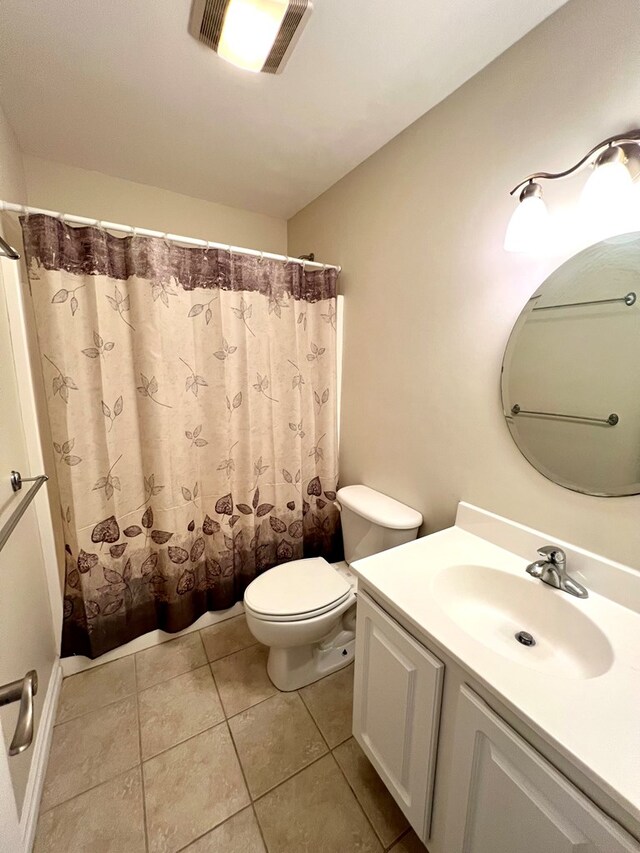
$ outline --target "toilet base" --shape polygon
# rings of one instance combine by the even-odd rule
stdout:
[[[353,661],[355,654],[355,637],[353,632],[342,630],[332,637],[316,644],[286,648],[270,648],[267,666],[268,675],[274,685],[281,691],[287,692],[297,690],[347,666]]]

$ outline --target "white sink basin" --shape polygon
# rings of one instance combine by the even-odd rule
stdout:
[[[583,602],[525,575],[519,576],[483,565],[447,565],[434,573],[432,587],[433,600],[458,626],[483,645],[525,666],[570,678],[589,679],[602,675],[609,670],[613,662],[613,650],[604,633],[581,609]],[[523,646],[514,636],[521,630],[533,635],[535,646]]]

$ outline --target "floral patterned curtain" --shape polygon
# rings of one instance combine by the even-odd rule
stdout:
[[[94,227],[74,228],[52,217],[32,215],[22,221],[58,474],[66,548],[63,655],[82,654],[93,658],[154,628],[179,632],[206,611],[232,607],[255,575],[278,563],[315,554],[333,558],[340,539],[334,502],[337,477],[336,402],[336,270],[306,271],[299,265],[211,249],[185,248],[156,238],[115,236]]]

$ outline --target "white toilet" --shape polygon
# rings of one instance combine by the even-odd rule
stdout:
[[[251,582],[245,591],[244,604],[248,627],[257,640],[270,648],[267,669],[272,682],[282,691],[292,691],[315,681],[349,664],[353,659],[355,651],[355,591],[346,578],[323,558],[315,557],[288,562],[268,570]],[[423,518],[419,512],[389,497],[362,485],[354,485],[341,488],[336,495],[341,516],[345,558],[348,563],[415,539]]]

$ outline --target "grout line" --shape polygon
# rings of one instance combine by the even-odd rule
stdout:
[[[210,659],[207,654],[207,659],[210,664],[218,663],[220,661],[237,654],[260,645],[261,645],[258,640],[248,645],[235,650],[215,658]],[[206,653],[206,647],[205,649],[205,655]]]
[[[243,765],[242,763],[234,737],[227,720],[226,724],[237,761],[240,768],[241,772],[250,801],[251,804],[253,804],[253,797],[250,790]]]
[[[138,728],[139,756],[140,756],[140,772],[142,793],[143,826],[145,842],[145,851],[149,852],[149,844],[146,807],[146,795],[144,779],[144,770],[142,764],[142,747],[141,724],[139,701],[140,694],[137,690],[136,695],[136,705]],[[134,675],[137,688],[137,663],[134,654]]]
[[[410,826],[399,836],[400,837],[389,846],[391,847],[386,848],[386,852],[392,849],[394,845],[400,843],[411,831],[411,826]]]
[[[189,847],[198,841],[204,838],[211,833],[220,828],[246,810],[252,810],[252,804],[250,803],[244,807],[230,815],[222,821],[209,829],[205,832],[189,841],[186,845],[178,849],[175,853],[183,853],[188,850]],[[260,829],[259,824],[258,827]]]
[[[366,812],[355,791],[349,781],[340,764],[335,757],[332,750],[331,755],[333,760],[345,782],[348,788],[351,792],[359,809],[365,819],[365,821],[372,831],[374,836],[379,842],[383,850],[386,849],[384,843],[377,832]]]
[[[254,797],[249,790],[249,792],[252,803],[253,803],[270,793],[292,778],[308,768],[322,758],[332,753],[329,749],[313,759],[303,766],[294,771]]]
[[[249,802],[230,814],[222,821],[213,826],[209,827],[204,833],[189,840],[186,845],[180,848],[177,853],[186,849],[192,844],[216,829],[241,812],[252,806],[252,802],[251,797],[242,766],[226,719],[218,723],[186,739],[143,762],[143,764],[154,759],[165,752],[167,752],[175,746],[179,746],[211,730],[224,725],[228,733],[241,771],[247,794],[249,798]]]
[[[102,704],[71,717],[55,722],[54,727],[55,728],[66,725],[68,723],[82,719],[90,714],[95,713],[132,697],[136,695],[136,691],[128,693],[115,699],[111,699]]]
[[[249,808],[253,808],[253,803],[243,768],[237,750],[234,740],[226,719],[224,722],[226,726],[243,779],[248,797],[249,797],[249,803],[231,814],[222,821],[195,838],[191,839],[188,843],[177,852],[183,851],[200,839],[212,832],[219,827],[223,825],[232,818]]]
[[[166,748],[150,757],[146,758],[141,761],[142,766],[154,760],[160,756],[163,755],[173,749],[183,745],[189,741],[202,735],[222,725],[227,723],[227,719],[222,719],[200,731],[189,736],[177,742],[171,746]]]
[[[247,781],[247,787],[252,803],[263,797],[299,773],[306,769],[321,758],[330,754],[331,750],[311,715],[309,714],[311,721],[320,737],[322,741],[326,751],[292,773],[277,782],[258,795],[254,797]],[[297,694],[302,704],[303,709],[308,710],[301,698],[298,691],[279,691],[278,693],[258,703],[245,710],[250,710],[278,696],[285,695],[292,695]],[[240,753],[237,746],[233,732],[229,726],[230,733],[236,750],[236,754],[246,781],[246,776]],[[227,723],[244,712],[242,711],[232,717],[227,719]]]
[[[43,815],[83,795],[100,787],[137,768],[141,768],[140,761],[120,770],[114,775],[107,778],[76,793],[69,797],[45,809],[41,809],[39,812],[39,818]]]
[[[235,650],[219,657],[214,660],[209,660],[207,655],[207,659],[210,665],[219,663],[221,661],[240,654],[256,647],[257,646],[261,646],[264,648],[268,648],[262,645],[259,641],[257,641],[249,645]],[[205,653],[206,655],[206,648]]]
[[[198,629],[197,631],[190,633],[196,633],[200,641],[201,647],[204,653],[205,657],[205,658],[208,662],[208,657],[201,634],[202,629]]]
[[[313,722],[320,734],[329,752],[331,752],[332,748],[329,744],[316,719],[304,699],[300,690],[297,691],[303,705],[309,714]]]
[[[283,785],[287,783],[320,761],[332,755],[331,752],[327,752],[316,758],[304,767],[301,768],[290,775],[287,779],[283,780],[269,790],[259,795],[252,801],[254,804],[258,802],[271,794]]]
[[[233,717],[227,718],[225,714],[224,718],[189,736],[179,741],[147,758],[143,758],[141,752],[141,764],[144,764],[152,760],[174,748],[181,745],[194,738],[229,721]],[[232,716],[237,716],[271,699],[274,696],[270,696],[265,699],[258,702],[243,711],[239,712]],[[223,714],[225,713],[223,704],[219,696],[219,694],[215,680],[215,676],[212,675],[214,684],[214,688],[218,694],[218,696]]]
[[[259,833],[261,837],[265,850],[269,853],[269,850],[265,836],[256,811],[254,804],[252,800],[251,807],[253,812],[254,818],[258,827]]]
[[[206,662],[205,664],[201,664],[193,668],[172,676],[160,682],[155,683],[147,687],[144,687],[137,691],[138,696],[142,693],[156,688],[162,685],[166,685],[171,681],[189,674],[194,673],[210,665]]]
[[[283,691],[278,691],[265,698],[260,700],[249,706],[241,710],[227,716],[226,711],[224,708],[224,703],[221,702],[222,706],[225,711],[225,718],[228,720],[234,719],[234,718],[251,710],[275,697],[284,693]],[[215,675],[214,678],[215,681]]]
[[[331,752],[338,767],[351,791],[372,828],[375,835],[378,839],[382,847],[385,851],[397,843],[402,836],[406,833],[406,829],[401,831],[400,835],[393,839],[390,845],[386,846],[384,841],[380,834],[369,817],[361,800],[355,788],[348,777],[342,766],[334,754],[336,749],[348,741],[343,741],[342,744],[338,744]]]
[[[329,751],[331,751],[344,743],[353,736],[351,731],[345,738],[332,746],[325,735],[318,720],[314,714],[310,706],[306,702],[301,692],[301,688],[298,692],[311,717],[326,743]]]
[[[259,641],[253,638],[253,642],[247,645],[228,653],[214,659],[210,659],[208,655],[205,642],[202,634],[213,629],[230,623],[240,619],[244,618],[244,614],[240,614],[227,620],[207,626],[198,630],[201,636],[207,659],[210,664],[236,653],[252,647],[255,645],[259,645]]]

